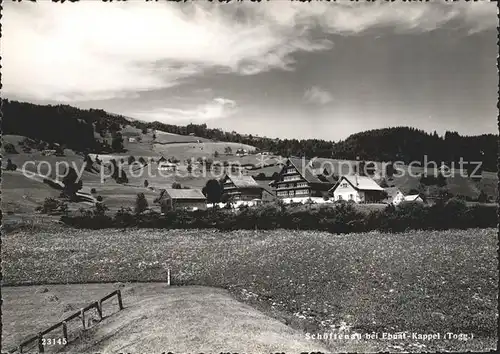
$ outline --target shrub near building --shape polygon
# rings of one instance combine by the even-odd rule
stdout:
[[[302,206],[290,207],[278,202],[264,204],[254,208],[243,208],[235,213],[233,210],[218,209],[200,210],[192,212],[183,210],[165,210],[164,215],[150,211],[136,215],[127,215],[122,211],[118,220],[116,215],[111,224],[107,223],[105,227],[119,227],[136,226],[148,228],[152,227],[171,228],[214,228],[222,230],[253,229],[276,229],[317,230],[328,231],[332,233],[366,232],[376,230],[394,232],[403,232],[409,229],[424,230],[434,230],[496,227],[497,223],[496,208],[480,205],[469,207],[463,202],[454,199],[448,202],[427,206],[417,203],[402,203],[396,207],[391,205],[384,209],[366,214],[358,211],[352,204],[345,202],[338,203],[334,206],[321,206],[317,208],[309,208]],[[88,219],[84,222],[78,216],[66,217],[63,221],[73,226],[95,228],[94,223]],[[86,227],[85,222],[91,223]]]

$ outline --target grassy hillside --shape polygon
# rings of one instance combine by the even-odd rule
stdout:
[[[33,215],[36,207],[42,205],[45,198],[59,198],[61,191],[52,187],[40,180],[26,178],[20,171],[2,171],[2,198],[1,207],[4,214],[4,218],[8,220],[11,215]],[[69,209],[74,211],[80,208],[88,208],[90,204],[83,202],[75,202],[69,204]]]
[[[3,143],[11,143],[16,147],[17,153],[4,153],[5,158],[9,158],[21,170],[24,165],[27,171],[56,179],[57,164],[67,163],[78,171],[82,171],[83,187],[81,191],[89,194],[91,189],[96,189],[98,195],[102,196],[105,204],[113,214],[122,207],[133,207],[138,193],[144,193],[151,208],[159,208],[152,202],[159,195],[159,189],[171,187],[172,183],[177,182],[188,188],[202,188],[212,176],[201,176],[199,170],[194,169],[195,176],[189,175],[184,160],[201,157],[210,158],[214,160],[237,160],[258,162],[258,160],[249,156],[241,157],[222,155],[225,147],[230,146],[235,152],[237,148],[254,149],[250,146],[230,143],[220,143],[203,140],[202,149],[195,144],[179,142],[165,145],[153,143],[153,131],[148,131],[145,135],[141,130],[131,126],[123,126],[125,152],[110,154],[89,154],[94,161],[97,155],[101,161],[108,162],[112,159],[125,161],[124,167],[128,174],[129,183],[119,184],[108,177],[103,183],[99,171],[91,172],[83,170],[84,161],[82,154],[78,154],[69,149],[64,149],[64,156],[44,156],[41,151],[34,149],[29,153],[24,153],[19,144],[25,137],[17,135],[3,135]],[[48,186],[26,178],[20,171],[15,172],[5,172],[3,187],[4,195],[3,202],[8,213],[7,218],[12,214],[33,215],[36,207],[43,203],[44,199],[49,197],[56,198],[60,195],[60,190],[54,189]],[[129,173],[127,161],[129,156],[139,157],[158,159],[163,156],[167,158],[175,158],[182,161],[179,170],[183,173],[176,175],[169,175],[165,173],[159,173],[157,162],[146,166],[142,175],[134,166],[135,176]],[[87,204],[70,204],[70,209],[89,208]],[[166,134],[174,140],[182,140],[183,136],[172,134]],[[222,158],[218,159],[213,156],[215,151],[220,151]],[[128,137],[140,138],[140,141],[129,142]],[[148,180],[150,189],[144,187],[144,180]],[[64,168],[60,167],[60,173],[64,173]],[[223,175],[222,171],[218,174]]]

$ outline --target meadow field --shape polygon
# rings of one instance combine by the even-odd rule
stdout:
[[[172,285],[199,285],[226,288],[235,297],[295,328],[310,333],[344,330],[359,333],[393,333],[403,331],[422,333],[464,333],[474,335],[468,340],[369,340],[360,347],[376,350],[405,351],[483,350],[496,348],[498,275],[496,229],[484,229],[433,231],[414,231],[396,234],[372,233],[340,235],[318,232],[276,230],[220,232],[213,230],[104,230],[96,231],[74,230],[62,227],[40,232],[18,231],[7,233],[3,239],[3,285],[23,285],[102,282],[144,282],[165,281],[166,269],[171,269]],[[326,341],[331,350],[352,350],[357,344],[350,342]]]

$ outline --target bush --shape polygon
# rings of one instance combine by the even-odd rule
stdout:
[[[255,180],[265,180],[266,178],[266,177],[265,173],[262,172],[260,173],[256,176],[255,175]]]
[[[144,186],[146,189],[149,185],[149,183],[147,179],[145,179],[144,182]]]
[[[58,213],[67,214],[68,212],[68,204],[57,199],[48,197],[44,199],[43,205],[36,208],[36,211],[38,211],[44,214],[60,214]]]
[[[101,202],[97,202],[94,207],[93,212],[95,216],[104,216],[106,211],[110,210],[109,209],[105,204]]]
[[[69,167],[67,172],[65,176],[63,177],[62,182],[64,186],[63,192],[64,190],[64,192],[70,200],[76,200],[76,194],[82,187],[82,180],[78,180],[78,175],[74,168],[73,167]]]
[[[134,213],[129,209],[121,209],[112,220],[100,219],[103,223],[101,227],[127,227],[131,226],[159,228],[179,228],[183,229],[198,228],[215,228],[221,230],[248,229],[282,229],[319,230],[334,233],[340,233],[363,232],[375,230],[394,232],[403,232],[409,229],[417,229],[434,230],[454,228],[477,228],[496,227],[497,221],[496,208],[483,205],[477,205],[473,207],[467,207],[464,202],[454,199],[444,204],[437,204],[430,207],[420,203],[404,202],[397,206],[389,205],[384,210],[373,211],[367,215],[359,212],[355,206],[346,202],[337,203],[333,205],[322,205],[317,208],[308,208],[303,205],[293,207],[284,205],[280,202],[263,204],[255,208],[242,207],[236,210],[217,209],[199,210],[194,212],[182,210],[171,210],[169,200],[157,198],[156,202],[160,203],[163,215],[152,211],[143,212],[147,209],[142,208],[140,213]],[[96,228],[96,223],[93,219],[96,213],[87,211],[87,214],[61,219],[69,224],[79,227]]]
[[[8,171],[15,171],[17,169],[17,165],[13,163],[12,163],[11,159],[7,159],[7,164],[5,168]]]
[[[131,208],[127,208],[121,207],[117,212],[115,215],[113,220],[115,224],[119,227],[127,227],[134,226],[136,225],[134,215],[132,214],[132,210]]]
[[[136,214],[140,214],[141,213],[148,209],[148,203],[145,197],[144,193],[138,193],[137,196],[135,203],[135,208],[134,210]]]
[[[103,201],[103,197],[100,195],[96,197],[96,199],[98,202],[102,202]]]
[[[92,194],[96,194],[97,193],[95,188],[91,188],[90,194],[91,193]]]
[[[484,203],[488,202],[488,197],[486,193],[482,190],[481,190],[479,195],[478,196],[477,201],[481,203]]]
[[[18,153],[15,147],[12,143],[5,143],[4,145],[4,149],[5,153],[12,154],[18,154]]]

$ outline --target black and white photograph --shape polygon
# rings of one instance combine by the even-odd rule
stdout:
[[[206,0],[37,0],[3,1],[1,12],[1,353],[198,354],[262,354],[486,352],[498,350],[498,235],[499,139],[498,10],[495,1]]]

